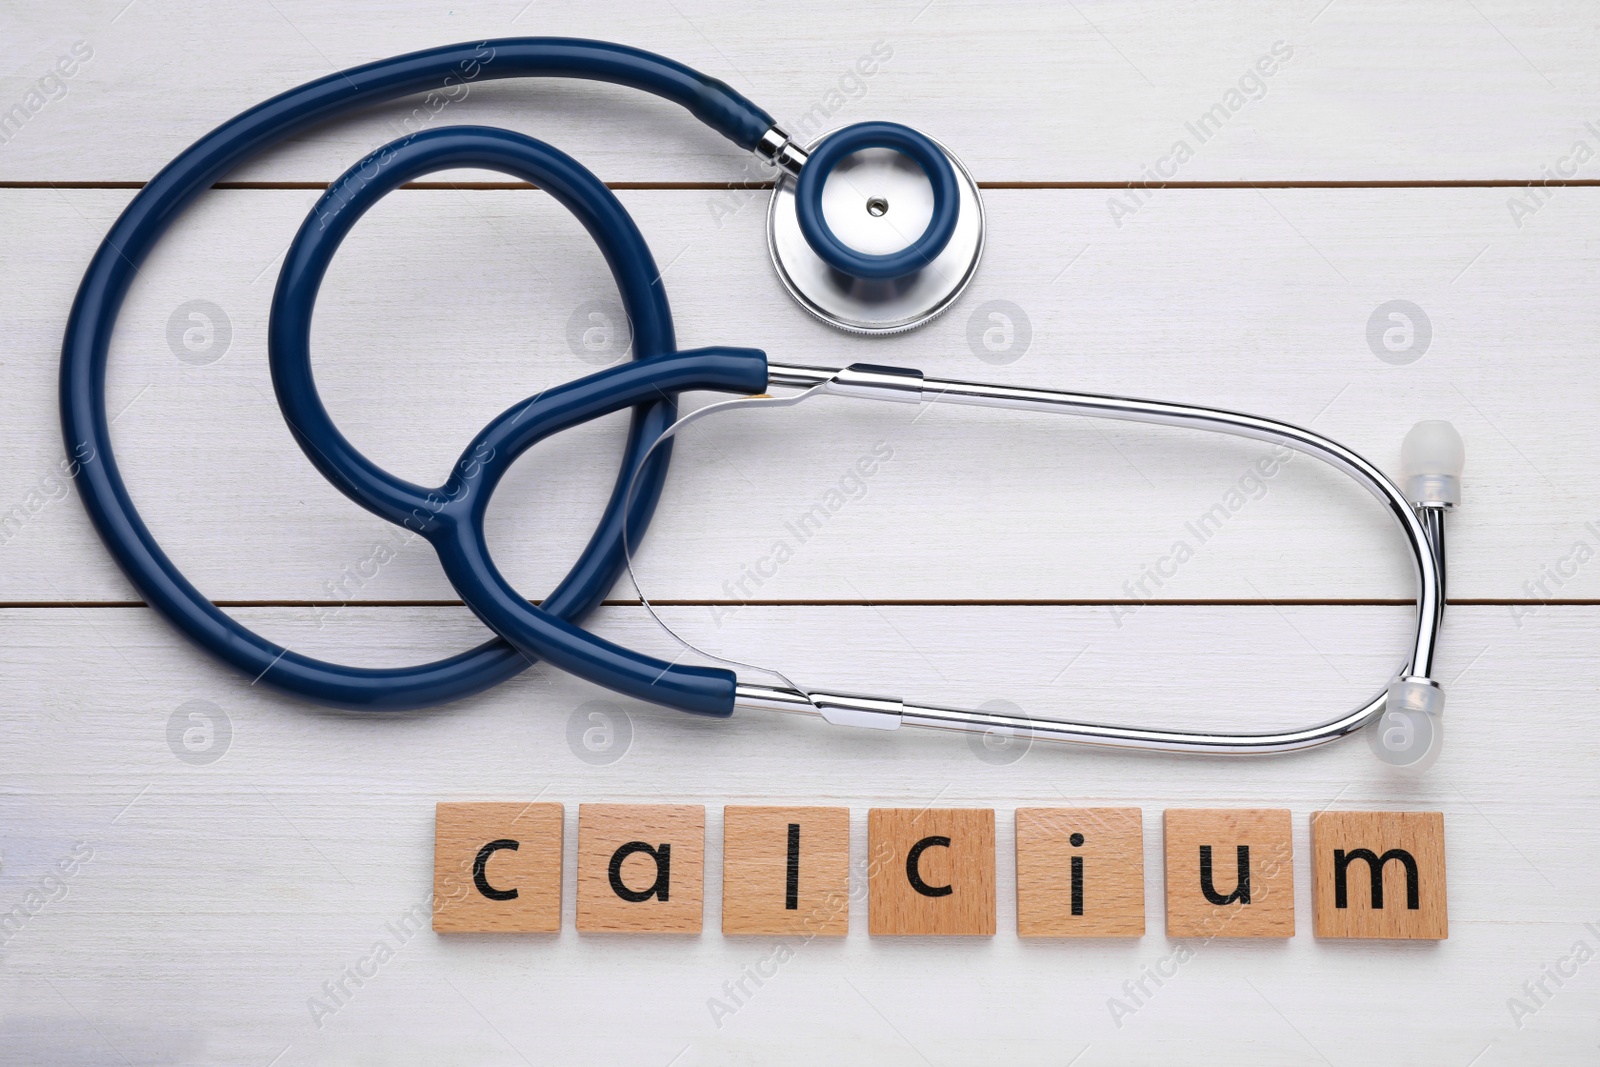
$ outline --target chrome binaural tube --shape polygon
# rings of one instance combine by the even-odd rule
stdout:
[[[1266,418],[1216,409],[1122,397],[926,378],[915,370],[858,364],[841,370],[771,364],[768,383],[862,398],[1033,410],[1207,430],[1285,446],[1329,463],[1369,490],[1397,522],[1413,559],[1417,582],[1416,629],[1408,660],[1393,684],[1438,691],[1431,675],[1444,608],[1444,510],[1452,505],[1429,498],[1414,504],[1388,476],[1355,452],[1305,428]],[[891,729],[904,725],[963,731],[1016,730],[1044,740],[1171,752],[1253,754],[1284,752],[1319,746],[1362,728],[1385,710],[1389,685],[1365,705],[1345,715],[1302,729],[1256,733],[1199,732],[1151,729],[1057,719],[1039,719],[745,683],[739,683],[736,696],[737,706],[815,715],[835,724]]]
[[[1380,692],[1370,703],[1347,715],[1309,728],[1251,734],[1165,730],[1000,714],[975,710],[911,704],[900,701],[843,694],[815,692],[808,694],[790,688],[738,683],[735,706],[818,717],[832,724],[891,730],[904,725],[952,731],[984,733],[999,729],[1042,740],[1098,746],[1193,754],[1272,754],[1316,747],[1359,730],[1383,709],[1387,694]]]

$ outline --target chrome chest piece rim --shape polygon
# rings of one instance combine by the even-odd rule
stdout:
[[[781,283],[805,310],[830,325],[857,334],[890,334],[911,330],[939,316],[957,300],[976,273],[984,249],[985,213],[976,182],[956,157],[935,141],[955,172],[959,201],[955,230],[942,251],[923,269],[899,278],[878,280],[849,277],[822,260],[813,250],[801,230],[796,203],[796,176],[781,172],[769,206],[767,230],[769,251]],[[897,231],[906,244],[914,240],[931,215],[932,193],[925,176],[915,165],[891,149],[867,149],[845,158],[829,177],[822,201],[829,225],[842,241],[869,253],[887,253]],[[805,148],[810,154],[832,133],[823,135]],[[913,222],[912,233],[901,229],[906,219]]]

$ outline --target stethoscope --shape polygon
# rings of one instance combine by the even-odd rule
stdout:
[[[394,712],[442,704],[491,688],[539,659],[620,693],[694,713],[728,717],[737,706],[818,716],[831,724],[885,730],[907,725],[1168,752],[1260,754],[1316,747],[1366,726],[1374,752],[1396,767],[1425,768],[1439,753],[1444,693],[1431,674],[1444,608],[1444,513],[1457,504],[1464,452],[1448,422],[1419,423],[1404,442],[1405,491],[1361,456],[1307,429],[1255,416],[1180,404],[928,378],[916,370],[859,364],[841,370],[773,364],[757,349],[722,347],[679,351],[660,273],[636,225],[611,191],[576,160],[536,139],[504,130],[460,125],[423,130],[381,147],[344,173],[317,202],[289,248],[274,295],[268,335],[275,393],[295,440],[320,472],[360,506],[429,540],[463,602],[498,636],[475,648],[435,662],[402,668],[358,668],[310,658],[263,638],[220,611],[183,577],[152,537],[128,495],[111,448],[104,389],[108,349],[117,314],[140,264],[186,204],[241,162],[302,130],[357,108],[416,93],[449,94],[472,81],[527,76],[577,77],[629,85],[669,99],[779,171],[767,222],[770,252],[784,285],[808,312],[844,330],[880,334],[912,329],[948,309],[971,280],[982,252],[984,221],[977,185],[955,158],[928,137],[895,123],[862,123],[800,146],[765,113],[726,85],[662,57],[613,43],[530,37],[448,46],[380,61],[308,83],[254,107],[212,131],[169,164],[128,205],[98,249],[78,290],[65,332],[60,389],[67,452],[86,457],[76,477],[85,506],[108,549],[148,603],[202,647],[261,685],[326,706]],[[1380,694],[1351,713],[1307,728],[1267,733],[1184,732],[963,710],[804,688],[764,668],[780,684],[744,682],[733,669],[663,661],[600,638],[578,626],[621,575],[660,498],[674,436],[683,426],[729,407],[785,406],[823,395],[906,403],[943,403],[1060,413],[1208,430],[1289,447],[1329,463],[1373,493],[1398,523],[1414,562],[1418,587],[1415,637],[1405,664]],[[365,211],[389,191],[428,173],[461,166],[496,170],[538,185],[574,214],[598,244],[615,279],[632,329],[634,359],[540,393],[503,411],[470,442],[442,485],[421,487],[377,467],[340,433],[317,394],[308,339],[316,293],[339,243]],[[620,472],[599,524],[576,563],[546,599],[534,606],[499,573],[484,541],[484,516],[493,491],[517,457],[548,435],[623,408],[633,409]],[[687,389],[738,395],[678,419],[675,397]]]

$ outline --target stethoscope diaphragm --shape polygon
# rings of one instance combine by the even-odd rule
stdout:
[[[780,171],[768,212],[768,247],[780,280],[802,308],[831,325],[854,333],[887,334],[911,330],[936,318],[956,301],[976,274],[984,244],[984,211],[977,183],[957,158],[936,141],[918,133],[915,141],[883,145],[871,134],[894,124],[870,123],[831,132],[806,145],[799,173]],[[936,156],[945,166],[925,166],[912,146]],[[898,272],[886,277],[867,266],[875,260]]]

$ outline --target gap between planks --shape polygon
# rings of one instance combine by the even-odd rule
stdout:
[[[650,601],[654,607],[709,607],[737,605],[759,607],[1111,607],[1139,604],[1145,607],[1268,607],[1303,606],[1356,607],[1379,606],[1414,607],[1414,598],[1213,598],[1138,601],[1122,599],[813,599],[778,600],[658,599]],[[461,607],[464,601],[453,599],[356,600],[352,601],[246,599],[211,601],[217,608],[294,608],[343,607],[376,608]],[[1506,598],[1462,598],[1449,600],[1450,607],[1511,606],[1574,607],[1600,607],[1600,597],[1543,600]],[[149,605],[140,600],[56,601],[0,601],[0,610],[111,608],[145,608]],[[641,606],[638,599],[606,599],[600,605],[614,607]]]
[[[1532,179],[1521,179],[1189,181],[1149,182],[1127,181],[978,181],[979,188],[987,190],[1104,190],[1153,189],[1206,190],[1245,189],[1415,189],[1569,187],[1600,187],[1600,179]],[[771,190],[773,182],[659,181],[617,181],[604,183],[608,189],[674,191]],[[96,181],[0,180],[0,189],[53,189],[64,190],[113,189],[138,190],[148,183],[141,181]],[[418,182],[402,184],[401,190],[500,190],[537,189],[532,183],[514,181]],[[215,183],[211,188],[221,190],[326,190],[330,183],[311,181],[227,181]]]

